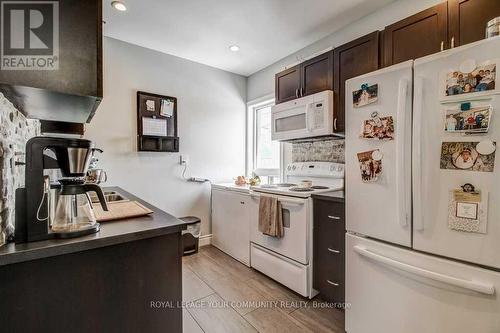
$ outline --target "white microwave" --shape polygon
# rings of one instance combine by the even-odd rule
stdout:
[[[272,140],[283,141],[333,135],[334,131],[333,108],[333,91],[329,90],[311,95],[287,102],[276,105],[272,107]]]

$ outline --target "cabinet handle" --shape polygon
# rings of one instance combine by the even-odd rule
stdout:
[[[297,87],[296,91],[296,95],[295,93],[297,99],[299,96],[299,90]]]
[[[340,251],[339,250],[335,250],[330,248],[327,248],[329,252],[335,253],[336,254],[340,254]]]
[[[337,287],[339,286],[339,284],[331,281],[327,279],[326,282],[329,283],[329,284],[334,286]]]
[[[241,201],[240,204],[245,204],[245,202]]]
[[[441,41],[440,50],[443,51],[444,51],[444,41]]]
[[[328,218],[331,219],[336,220],[340,220],[340,218],[341,217],[337,216],[328,215]]]
[[[455,46],[455,39],[453,36],[451,39],[451,48],[454,48]]]
[[[334,129],[336,132],[337,128],[337,118],[334,118]]]
[[[301,97],[304,96],[304,89],[302,86],[300,89],[300,93]]]

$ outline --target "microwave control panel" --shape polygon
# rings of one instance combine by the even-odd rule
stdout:
[[[313,124],[313,128],[314,130],[321,129],[324,127],[324,103],[320,102],[316,102],[314,103],[313,104],[313,115],[314,119]]]

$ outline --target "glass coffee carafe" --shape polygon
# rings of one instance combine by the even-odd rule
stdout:
[[[107,205],[101,188],[95,184],[86,184],[83,179],[77,178],[70,179],[60,179],[61,188],[60,189],[54,216],[52,220],[51,230],[58,237],[74,237],[95,232],[99,230],[99,224],[96,220],[91,200],[88,192],[94,192],[96,193],[103,210],[107,211]]]

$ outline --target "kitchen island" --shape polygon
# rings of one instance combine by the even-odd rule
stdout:
[[[184,222],[117,187],[107,187],[105,191],[116,191],[129,200],[136,200],[153,211],[152,215],[101,223],[101,228],[98,233],[77,238],[60,240],[49,240],[23,244],[8,244],[0,248],[0,311],[2,315],[2,331],[13,332],[182,332],[182,310],[180,306],[182,299],[182,248],[181,231],[187,227]]]

